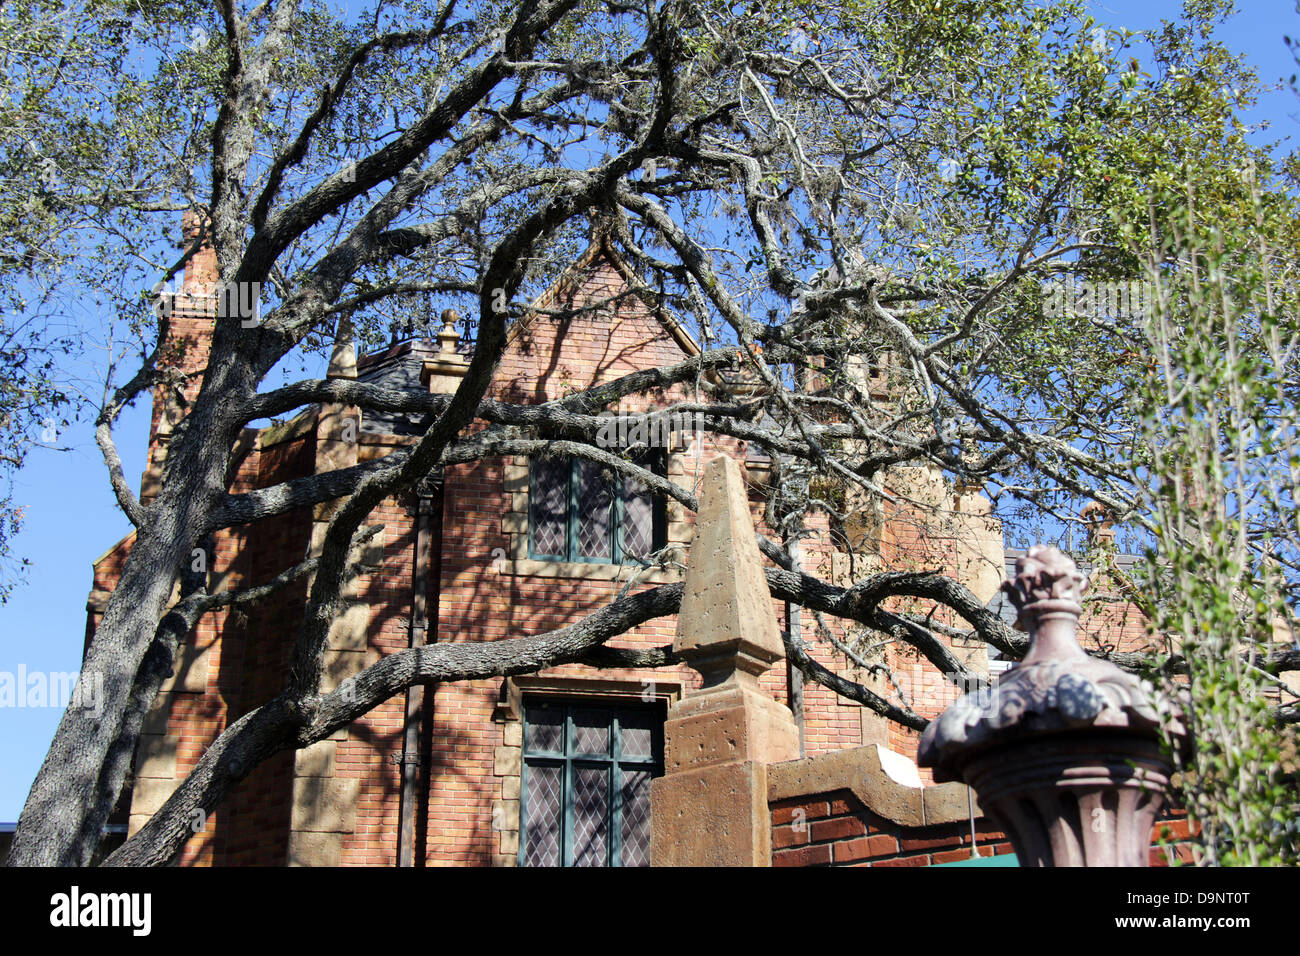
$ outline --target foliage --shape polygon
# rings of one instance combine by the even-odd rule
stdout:
[[[1295,648],[1293,598],[1282,571],[1296,560],[1296,497],[1300,450],[1295,389],[1300,332],[1294,207],[1265,192],[1248,166],[1239,187],[1219,192],[1204,190],[1189,176],[1183,186],[1158,192],[1153,201],[1147,275],[1158,292],[1149,322],[1154,353],[1139,391],[1148,454],[1139,473],[1150,484],[1154,539],[1147,573],[1156,611],[1150,623],[1185,664],[1185,675],[1165,680],[1165,693],[1178,703],[1197,750],[1182,769],[1182,796],[1191,818],[1200,825],[1201,862],[1208,865],[1294,865],[1300,861],[1300,846],[1291,823],[1300,807],[1294,767],[1281,760],[1286,740],[1275,719],[1278,701],[1296,698],[1271,665],[1274,654]]]
[[[226,728],[162,810],[118,853],[133,862],[163,862],[189,837],[188,814],[213,808],[250,768],[277,751],[309,745],[412,684],[509,673],[580,659],[626,629],[676,609],[664,587],[621,596],[570,627],[499,647],[449,645],[390,655],[329,694],[321,689],[323,652],[362,526],[375,507],[445,464],[563,449],[624,474],[693,509],[695,493],[598,447],[599,412],[648,389],[635,379],[570,392],[533,407],[483,402],[510,326],[598,229],[640,275],[656,302],[705,343],[698,361],[660,370],[659,383],[692,386],[710,431],[763,450],[778,466],[771,513],[786,540],[762,545],[779,568],[773,594],[900,642],[959,687],[979,683],[950,642],[978,638],[1014,656],[1024,641],[958,581],[941,572],[869,574],[847,589],[798,574],[789,545],[825,514],[834,528],[861,502],[901,501],[899,471],[932,469],[965,489],[1024,506],[1027,522],[1074,522],[1090,500],[1147,534],[1157,531],[1145,495],[1142,418],[1125,398],[1150,343],[1142,309],[1048,307],[1045,283],[1128,281],[1140,265],[1154,201],[1184,183],[1220,210],[1248,194],[1234,171],[1252,161],[1269,178],[1266,156],[1247,147],[1234,113],[1252,97],[1256,81],[1210,34],[1226,3],[1195,2],[1184,19],[1146,34],[1106,32],[1088,16],[1084,0],[881,0],[623,3],[581,0],[380,3],[346,15],[321,2],[89,4],[74,11],[40,0],[5,6],[10,99],[0,103],[0,273],[49,290],[53,301],[100,300],[111,350],[96,432],[116,498],[137,532],[84,664],[104,673],[108,697],[96,722],[68,710],[19,822],[14,860],[71,863],[88,861],[124,778],[141,722],[184,635],[208,609],[254,600],[260,589],[212,594],[187,570],[194,550],[217,531],[336,500],[319,554],[260,586],[312,578],[282,691]],[[420,437],[387,457],[236,495],[228,486],[246,425],[340,401],[369,412],[418,413]],[[397,395],[368,383],[307,375],[333,346],[410,336],[450,306],[475,330],[473,362],[454,397]],[[217,319],[209,364],[186,383],[166,367],[169,326],[154,300],[201,241],[211,241],[223,281],[258,293],[259,320]],[[111,433],[122,408],[167,383],[186,396],[157,496],[145,507],[124,478]],[[906,700],[849,681],[803,657],[804,674],[915,730],[926,721]],[[1282,242],[1291,194],[1269,181],[1258,201]],[[169,245],[185,210],[204,232]],[[743,393],[717,383],[743,361]],[[908,507],[951,513],[946,494]],[[1247,536],[1256,556],[1272,537],[1253,525]],[[1270,551],[1284,578],[1295,570],[1281,547]]]
[[[14,0],[0,5],[0,479],[8,489],[0,500],[0,601],[7,596],[27,562],[11,552],[11,539],[21,526],[22,507],[13,499],[11,481],[33,447],[65,449],[64,430],[85,408],[84,384],[69,366],[90,343],[105,347],[148,316],[139,286],[161,235],[155,215],[187,208],[195,196],[191,167],[203,150],[196,139],[175,135],[194,127],[190,46],[175,41],[196,17],[195,4],[100,0],[75,5],[47,0]],[[81,327],[86,312],[94,313],[94,327]]]
[[[38,443],[46,447],[57,447],[60,431],[69,424],[62,412],[69,406],[68,396],[59,388],[58,363],[73,350],[71,341],[27,320],[11,328],[0,312],[0,369],[5,370],[0,382],[0,480],[10,485],[14,473],[21,468],[31,448]],[[9,542],[22,528],[23,508],[14,499],[10,486],[0,496],[0,605],[5,602],[27,567],[26,559],[14,557]]]

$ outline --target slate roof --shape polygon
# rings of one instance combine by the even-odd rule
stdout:
[[[395,344],[384,351],[367,354],[357,360],[357,380],[390,388],[421,392],[426,390],[420,379],[422,364],[438,354],[438,343],[422,337]],[[417,414],[375,411],[368,411],[362,417],[361,431],[368,433],[395,435],[419,435],[424,430],[419,427],[423,416]]]
[[[1005,592],[1000,590],[985,607],[995,612],[1011,626],[1015,626],[1017,615],[1016,609]],[[1130,576],[1142,559],[1142,555],[1128,554],[1114,554],[1113,558],[1116,568]],[[1026,550],[1009,548],[1005,550],[1004,580],[1009,580],[1014,577],[1016,560],[1026,554]],[[1087,563],[1079,563],[1080,571],[1086,576],[1090,576],[1096,567]]]

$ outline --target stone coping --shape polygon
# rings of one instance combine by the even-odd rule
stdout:
[[[626,582],[635,577],[638,584],[662,584],[675,583],[683,580],[682,572],[677,568],[645,567],[635,565],[555,562],[524,558],[512,560],[507,558],[497,566],[502,574],[517,576],[574,579],[619,582]]]
[[[969,821],[968,787],[957,782],[920,787],[915,766],[910,760],[879,745],[869,745],[768,766],[768,804],[842,790],[851,791],[868,810],[901,826],[913,827]],[[973,805],[977,819],[981,814],[977,800]]]
[[[285,421],[262,427],[257,433],[256,445],[259,450],[269,449],[275,445],[300,437],[310,432],[314,427],[320,412],[320,404],[312,404],[292,418]]]

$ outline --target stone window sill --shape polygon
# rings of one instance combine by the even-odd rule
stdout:
[[[655,568],[644,569],[637,565],[621,565],[590,563],[573,563],[537,560],[525,558],[505,561],[502,573],[520,576],[605,581],[628,580],[640,573],[639,583],[662,584],[680,582],[683,578],[682,571],[672,568]]]

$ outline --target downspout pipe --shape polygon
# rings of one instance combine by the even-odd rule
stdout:
[[[416,812],[419,801],[418,780],[422,719],[425,709],[425,686],[415,685],[407,689],[402,751],[400,760],[401,782],[397,858],[397,867],[411,867],[415,865],[415,846]],[[409,633],[409,647],[418,648],[427,645],[429,630],[428,595],[432,557],[432,527],[436,509],[440,511],[441,499],[440,490],[421,483],[414,506],[415,528],[411,615]]]
[[[799,735],[800,758],[805,757],[805,726],[803,673],[788,660],[786,664],[787,684],[787,698]],[[802,647],[801,605],[787,601],[785,610],[789,642],[797,647]],[[797,534],[788,546],[787,551],[792,560],[792,567],[796,572],[800,570],[800,540]]]

